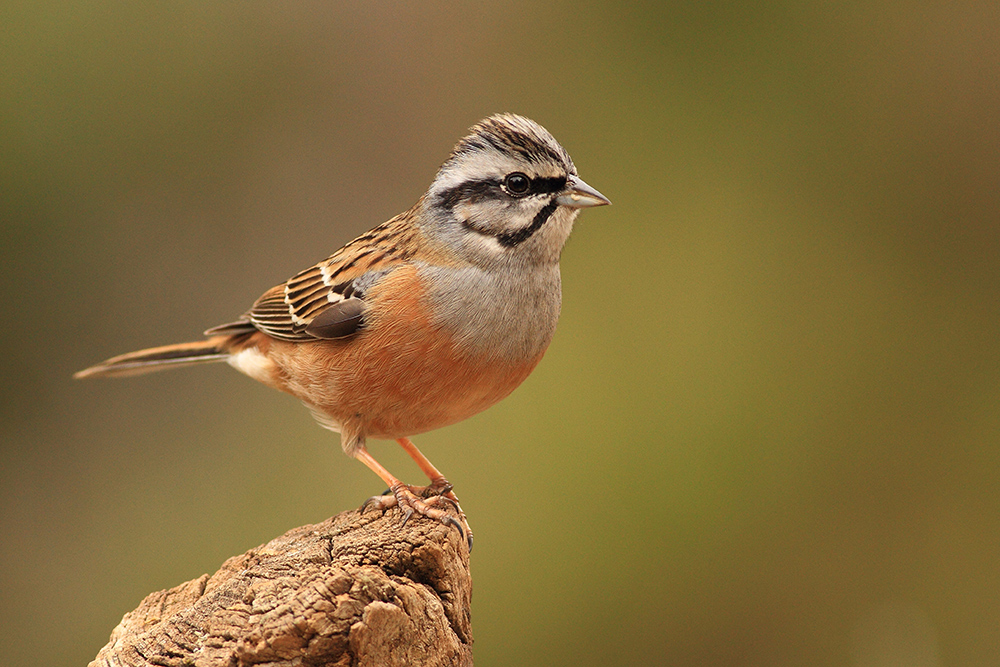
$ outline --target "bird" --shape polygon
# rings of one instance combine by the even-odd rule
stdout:
[[[472,531],[450,483],[413,444],[411,437],[467,419],[508,396],[537,366],[553,337],[561,307],[560,256],[580,210],[612,203],[580,178],[568,152],[543,126],[522,116],[502,112],[479,121],[454,147],[426,191],[411,208],[349,242],[330,256],[267,291],[237,320],[206,330],[202,340],[151,348],[116,356],[74,374],[78,378],[125,376],[208,362],[226,362],[249,377],[300,399],[323,427],[339,433],[343,451],[372,470],[388,487],[385,493],[367,499],[360,509],[400,507],[404,525],[414,514],[455,527],[472,548]],[[396,440],[431,481],[426,487],[404,484],[369,454],[368,439]]]

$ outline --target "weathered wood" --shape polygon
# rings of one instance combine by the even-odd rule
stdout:
[[[200,577],[172,589],[151,594],[133,611],[126,614],[90,667],[118,667],[148,665],[209,667],[320,665],[389,667],[397,665],[472,665],[471,586],[467,545],[456,529],[414,516],[403,528],[399,510],[390,510],[384,514],[347,511],[319,524],[300,527],[224,563],[217,573]]]

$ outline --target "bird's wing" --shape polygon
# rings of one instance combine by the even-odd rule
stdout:
[[[365,293],[394,269],[407,263],[413,255],[413,238],[419,232],[409,219],[411,211],[394,218],[350,242],[331,256],[264,293],[240,320],[208,330],[205,335],[235,334],[251,332],[255,329],[275,338],[299,342],[312,340],[344,338],[357,332],[364,325]]]

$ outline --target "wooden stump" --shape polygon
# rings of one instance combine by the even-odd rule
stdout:
[[[312,665],[404,666],[472,665],[471,582],[467,545],[455,529],[416,516],[403,527],[398,509],[384,514],[349,511],[318,524],[300,527],[242,555],[228,559],[214,575],[205,575],[169,590],[150,594],[135,610],[126,614],[90,667],[119,667],[143,665],[225,667],[265,664],[269,667]]]

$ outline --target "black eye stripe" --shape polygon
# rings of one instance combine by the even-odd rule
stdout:
[[[567,181],[566,177],[537,177],[531,179],[531,192],[536,194],[541,193],[551,193],[558,192],[565,188]]]
[[[500,179],[483,179],[466,181],[450,188],[439,194],[438,198],[442,206],[450,210],[463,200],[475,201],[489,198],[494,199],[505,195],[500,189]]]
[[[448,209],[452,209],[460,202],[465,200],[474,202],[483,199],[502,199],[510,196],[501,189],[502,179],[481,179],[466,181],[444,191],[437,196],[442,206]],[[531,184],[528,193],[521,196],[528,196],[538,194],[549,194],[561,191],[566,187],[567,177],[535,177],[530,179]]]

